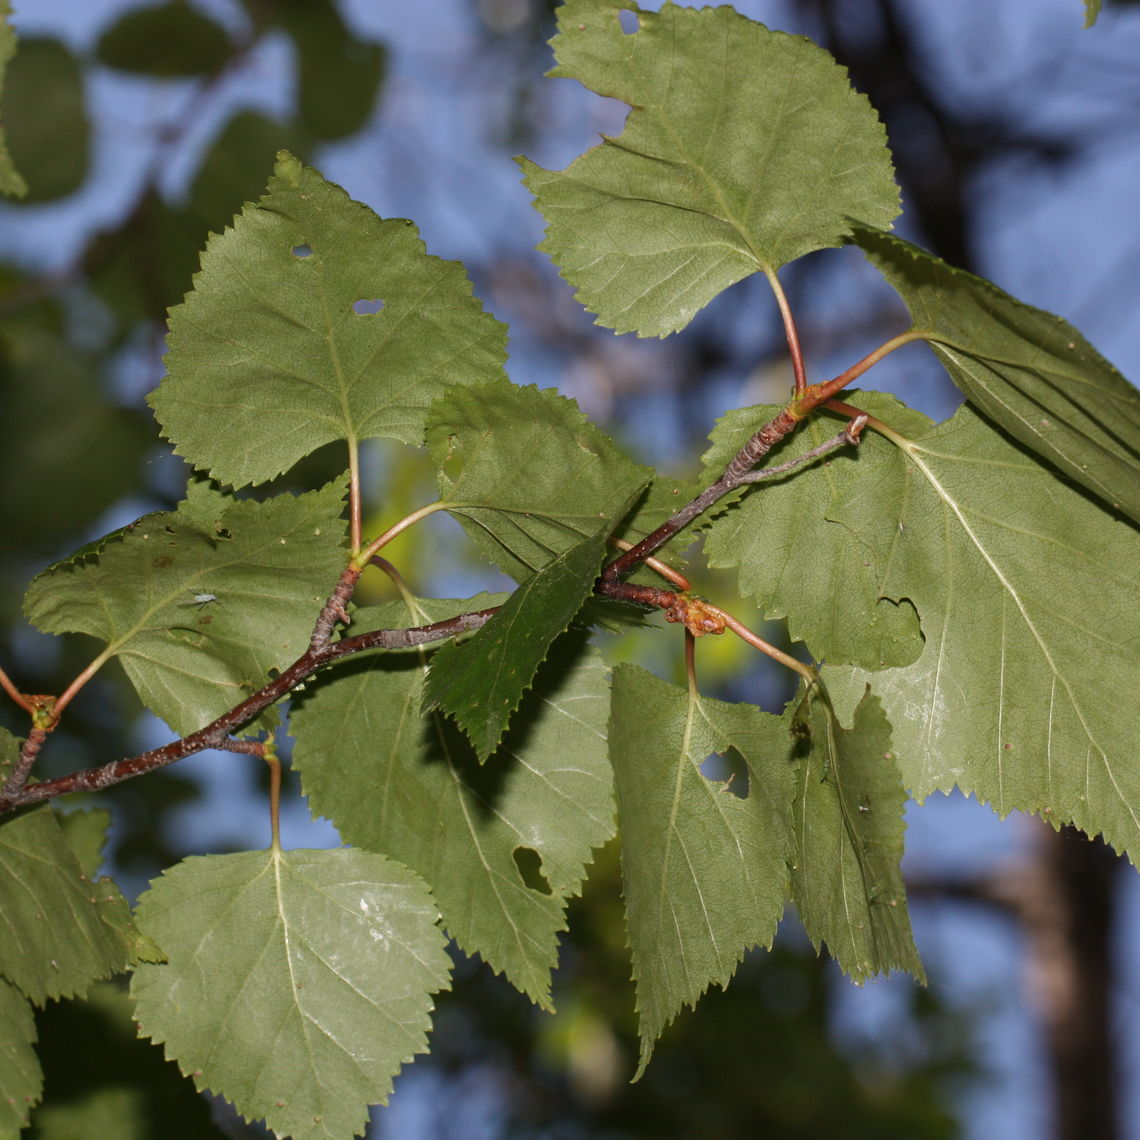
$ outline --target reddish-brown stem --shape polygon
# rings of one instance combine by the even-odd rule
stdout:
[[[105,649],[80,672],[54,702],[52,724],[56,723],[63,712],[82,688],[95,674],[111,655]]]
[[[271,846],[274,851],[280,851],[280,803],[281,781],[281,764],[274,749],[267,746],[262,748],[262,755],[269,767],[270,777],[269,803],[271,830]]]
[[[774,646],[749,629],[730,614],[716,607],[708,607],[721,616],[725,622],[725,626],[748,644],[790,669],[798,673],[811,683],[818,679],[815,671],[807,665]]]
[[[896,439],[899,438],[899,433],[877,418],[850,404],[834,399],[826,401],[825,407],[854,419],[861,417],[867,425],[880,433]]]
[[[926,335],[916,330],[911,330],[887,341],[829,381],[809,386],[788,405],[800,419],[830,399],[838,392],[861,376],[890,353],[908,343],[927,339]]]
[[[683,624],[688,632],[697,637],[709,634],[718,634],[724,631],[725,626],[718,610],[703,600],[684,593],[679,593],[658,587],[602,579],[595,585],[595,590],[599,595],[622,601],[658,608],[662,610],[667,621]]]
[[[752,472],[755,465],[789,434],[812,412],[890,353],[909,342],[927,339],[923,333],[913,330],[890,339],[831,380],[817,385],[801,384],[803,364],[800,357],[796,394],[791,402],[750,438],[729,464],[721,477],[649,535],[603,568],[602,580],[614,581],[624,577],[722,497],[745,483],[787,470],[818,455],[818,449],[792,462],[764,473]],[[794,364],[797,358],[799,345],[789,309],[785,323]],[[824,448],[858,442],[858,427],[852,427],[850,437],[842,439],[843,433]],[[783,295],[777,284],[772,283],[778,299]]]
[[[596,587],[597,592],[603,596],[662,609],[667,621],[683,624],[686,630],[686,666],[691,686],[695,675],[690,663],[694,639],[709,634],[721,634],[728,629],[750,645],[812,682],[817,678],[813,669],[761,638],[728,612],[704,600],[656,587],[601,580]]]
[[[726,484],[723,476],[668,519],[652,533],[605,566],[601,578],[606,581],[618,581],[643,562],[691,521],[710,507],[733,487]]]
[[[680,592],[687,592],[690,588],[690,582],[679,572],[651,556],[646,556],[643,561],[644,565],[674,585]],[[623,539],[612,536],[608,539],[608,543],[624,551],[628,551],[633,548],[633,544]]]
[[[0,686],[15,703],[25,711],[31,714],[34,710],[34,703],[27,697],[19,691],[3,669],[0,669]]]
[[[695,649],[696,639],[692,632],[686,629],[685,636],[685,666],[688,689],[691,698],[695,699],[699,694],[696,670]]]
[[[765,274],[773,290],[782,319],[794,378],[794,389],[797,395],[803,393],[807,389],[806,371],[798,332],[788,299],[775,273],[769,272]]]

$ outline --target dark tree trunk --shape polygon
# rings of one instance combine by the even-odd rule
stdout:
[[[1114,893],[1121,860],[1100,841],[1092,842],[1071,828],[1057,832],[1043,826],[1038,851],[1037,868],[1041,888],[1023,900],[1022,914],[1028,945],[1030,991],[1037,1009],[1050,1068],[1058,1140],[1116,1140],[1120,1136],[1117,1101],[1118,1077],[1112,1031]]]

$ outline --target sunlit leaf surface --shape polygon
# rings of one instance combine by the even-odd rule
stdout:
[[[345,564],[342,515],[344,488],[336,484],[296,497],[286,494],[263,502],[239,501],[194,483],[177,511],[147,516],[95,546],[45,570],[32,581],[25,599],[25,613],[43,632],[81,632],[100,639],[118,657],[141,699],[177,731],[184,733],[203,727],[269,680],[269,671],[286,667],[307,648],[316,617]]]

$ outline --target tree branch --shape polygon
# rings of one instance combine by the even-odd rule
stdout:
[[[780,466],[762,471],[752,470],[757,462],[794,429],[802,417],[789,410],[790,404],[753,435],[728,465],[721,477],[673,515],[647,537],[627,550],[603,568],[601,581],[615,584],[631,572],[687,525],[725,495],[740,487],[774,475],[784,473],[840,447],[859,444],[860,433],[867,420],[867,416],[858,416],[834,437],[803,455]]]
[[[0,792],[0,814],[72,792],[101,790],[207,749],[252,751],[231,740],[231,734],[317,671],[345,656],[372,649],[409,649],[480,629],[500,608],[492,607],[419,627],[375,631],[330,641],[337,622],[349,622],[347,607],[365,563],[398,530],[440,506],[435,504],[401,521],[363,551],[345,569],[316,620],[308,651],[261,689],[205,727],[168,744],[135,756],[30,785],[26,783],[47,731],[39,726],[29,734],[19,761]],[[842,446],[857,445],[869,417],[860,413],[837,435],[789,462],[761,471],[752,470],[757,462],[793,430],[806,415],[866,367],[911,337],[899,337],[828,383],[807,388],[750,438],[729,464],[722,476],[638,544],[631,546],[604,568],[594,590],[600,595],[663,609],[667,620],[682,623],[693,637],[729,629],[744,637],[747,628],[720,609],[684,593],[626,583],[621,580],[712,504],[733,490],[791,470]],[[745,640],[787,664],[792,660],[751,633]],[[791,666],[802,672],[805,667],[797,661]]]
[[[168,765],[189,755],[211,748],[235,751],[252,751],[229,739],[231,733],[281,698],[314,673],[341,658],[369,649],[407,649],[445,639],[480,628],[497,612],[498,607],[492,607],[419,627],[372,631],[309,649],[290,666],[255,693],[208,725],[175,741],[135,756],[22,787],[11,795],[6,787],[0,794],[0,814],[74,792],[100,790]],[[337,594],[335,590],[321,615],[333,604]],[[33,730],[28,741],[40,730]]]

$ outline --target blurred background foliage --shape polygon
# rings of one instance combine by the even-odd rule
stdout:
[[[26,692],[59,692],[87,660],[83,643],[40,639],[20,619],[19,602],[30,575],[84,541],[180,498],[189,471],[164,448],[141,399],[160,379],[165,313],[189,288],[205,238],[262,191],[276,151],[289,148],[385,215],[408,213],[423,228],[430,252],[464,259],[488,308],[512,325],[512,377],[562,388],[641,458],[689,476],[714,417],[727,407],[781,397],[789,383],[780,324],[761,283],[744,281],[664,345],[597,330],[534,247],[540,233],[509,157],[522,149],[547,165],[562,165],[603,131],[618,133],[624,109],[544,79],[555,5],[549,0],[438,0],[380,5],[319,0],[169,0],[163,3],[29,3],[12,17],[22,41],[6,75],[2,114],[12,158],[30,189],[0,212],[0,659]],[[455,990],[441,999],[432,1051],[398,1080],[394,1108],[376,1113],[372,1134],[385,1137],[749,1137],[902,1140],[974,1135],[964,1107],[983,1079],[976,1043],[986,1011],[944,996],[935,955],[931,990],[896,985],[872,1036],[835,1032],[847,983],[789,927],[773,953],[749,955],[728,992],[713,994],[669,1029],[644,1080],[630,1086],[637,1050],[616,847],[601,851],[584,897],[573,904],[552,1017],[540,1014],[478,962],[458,961]],[[837,55],[886,120],[907,205],[902,230],[938,253],[1084,325],[1094,340],[1134,325],[1140,291],[1133,271],[1140,224],[1120,213],[1104,256],[1036,295],[1023,288],[1060,256],[1010,258],[1002,222],[1126,149],[1140,129],[1139,25],[1124,3],[1110,7],[1089,45],[1074,49],[1081,16],[1076,0],[1065,28],[1019,0],[932,7],[902,0],[758,0],[738,7],[777,26],[811,34]],[[39,1021],[47,1084],[33,1133],[43,1138],[257,1135],[219,1105],[202,1102],[151,1046],[135,1041],[122,991],[108,983],[87,1003],[52,1004]],[[183,764],[113,790],[110,865],[130,893],[183,854],[258,845],[264,837],[258,774]],[[787,268],[786,282],[813,370],[828,374],[901,328],[899,307],[849,251],[825,251]],[[83,691],[45,757],[52,773],[131,754],[163,739],[110,670]],[[389,554],[420,593],[452,594],[494,586],[444,520],[406,534]],[[372,533],[435,496],[430,468],[421,453],[379,444],[370,454]],[[702,684],[717,695],[780,707],[789,683],[727,641],[702,657]],[[928,357],[899,353],[874,381],[940,418],[957,397]],[[1021,904],[987,870],[981,877],[916,874],[916,889],[935,906],[954,898],[1023,920]],[[678,647],[656,627],[610,649],[665,672],[681,669]],[[1057,1136],[1116,1137],[1115,1053],[1099,1058],[1105,1084],[1087,1088],[1105,1124]],[[329,448],[269,489],[321,484],[343,464]],[[1099,851],[1085,872],[1111,900],[1116,863]],[[697,589],[717,599],[732,595],[728,578],[696,575]],[[741,616],[776,641],[786,635],[744,606]],[[1113,907],[1098,920],[1102,950],[1113,938]],[[295,823],[306,844],[333,838]],[[1102,955],[1103,989],[1114,986],[1111,960]],[[0,723],[24,731],[9,705]],[[1052,1094],[1040,1088],[1043,1122]]]

